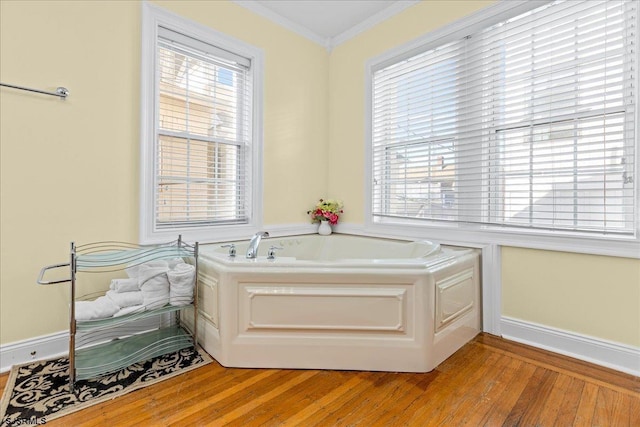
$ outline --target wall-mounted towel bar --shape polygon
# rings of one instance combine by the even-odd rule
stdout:
[[[51,92],[19,86],[10,84],[0,83],[0,86],[3,86],[16,89],[22,90],[39,93],[48,95],[55,96],[65,99],[69,94],[69,90],[63,87],[58,87],[55,92]]]

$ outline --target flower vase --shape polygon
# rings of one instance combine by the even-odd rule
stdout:
[[[318,234],[323,235],[331,235],[332,233],[332,229],[330,223],[327,221],[320,221],[318,228]]]

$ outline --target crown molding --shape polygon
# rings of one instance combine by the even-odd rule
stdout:
[[[258,2],[254,0],[232,0],[232,2],[268,19],[279,25],[300,35],[328,49],[331,44],[331,40],[321,36],[303,26],[296,23],[263,6]]]
[[[420,2],[420,0],[401,0],[391,5],[344,32],[330,39],[330,45],[326,47],[330,51],[337,46],[385,21],[398,14],[408,8]]]
[[[322,36],[301,25],[294,22],[263,6],[257,0],[231,0],[236,4],[268,19],[279,25],[304,37],[322,46],[330,52],[332,49],[363,32],[388,19],[410,7],[420,2],[420,0],[401,0],[393,4],[346,31],[332,38]]]

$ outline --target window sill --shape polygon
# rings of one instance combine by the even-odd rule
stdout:
[[[140,244],[155,244],[162,243],[176,239],[178,235],[181,235],[183,240],[188,242],[211,243],[238,240],[247,240],[254,234],[260,230],[259,227],[253,224],[247,224],[243,225],[205,227],[173,228],[168,230],[156,231],[147,230],[140,235]]]
[[[362,232],[373,235],[430,239],[444,244],[480,247],[492,244],[533,249],[631,258],[640,259],[640,239],[636,237],[614,237],[578,236],[560,232],[521,231],[474,226],[459,226],[420,224],[378,223],[368,222],[363,228]]]

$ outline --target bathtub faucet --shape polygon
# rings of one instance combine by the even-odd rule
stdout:
[[[246,258],[253,259],[257,258],[258,252],[258,248],[262,238],[265,237],[269,237],[269,232],[258,232],[250,240],[246,255]]]

